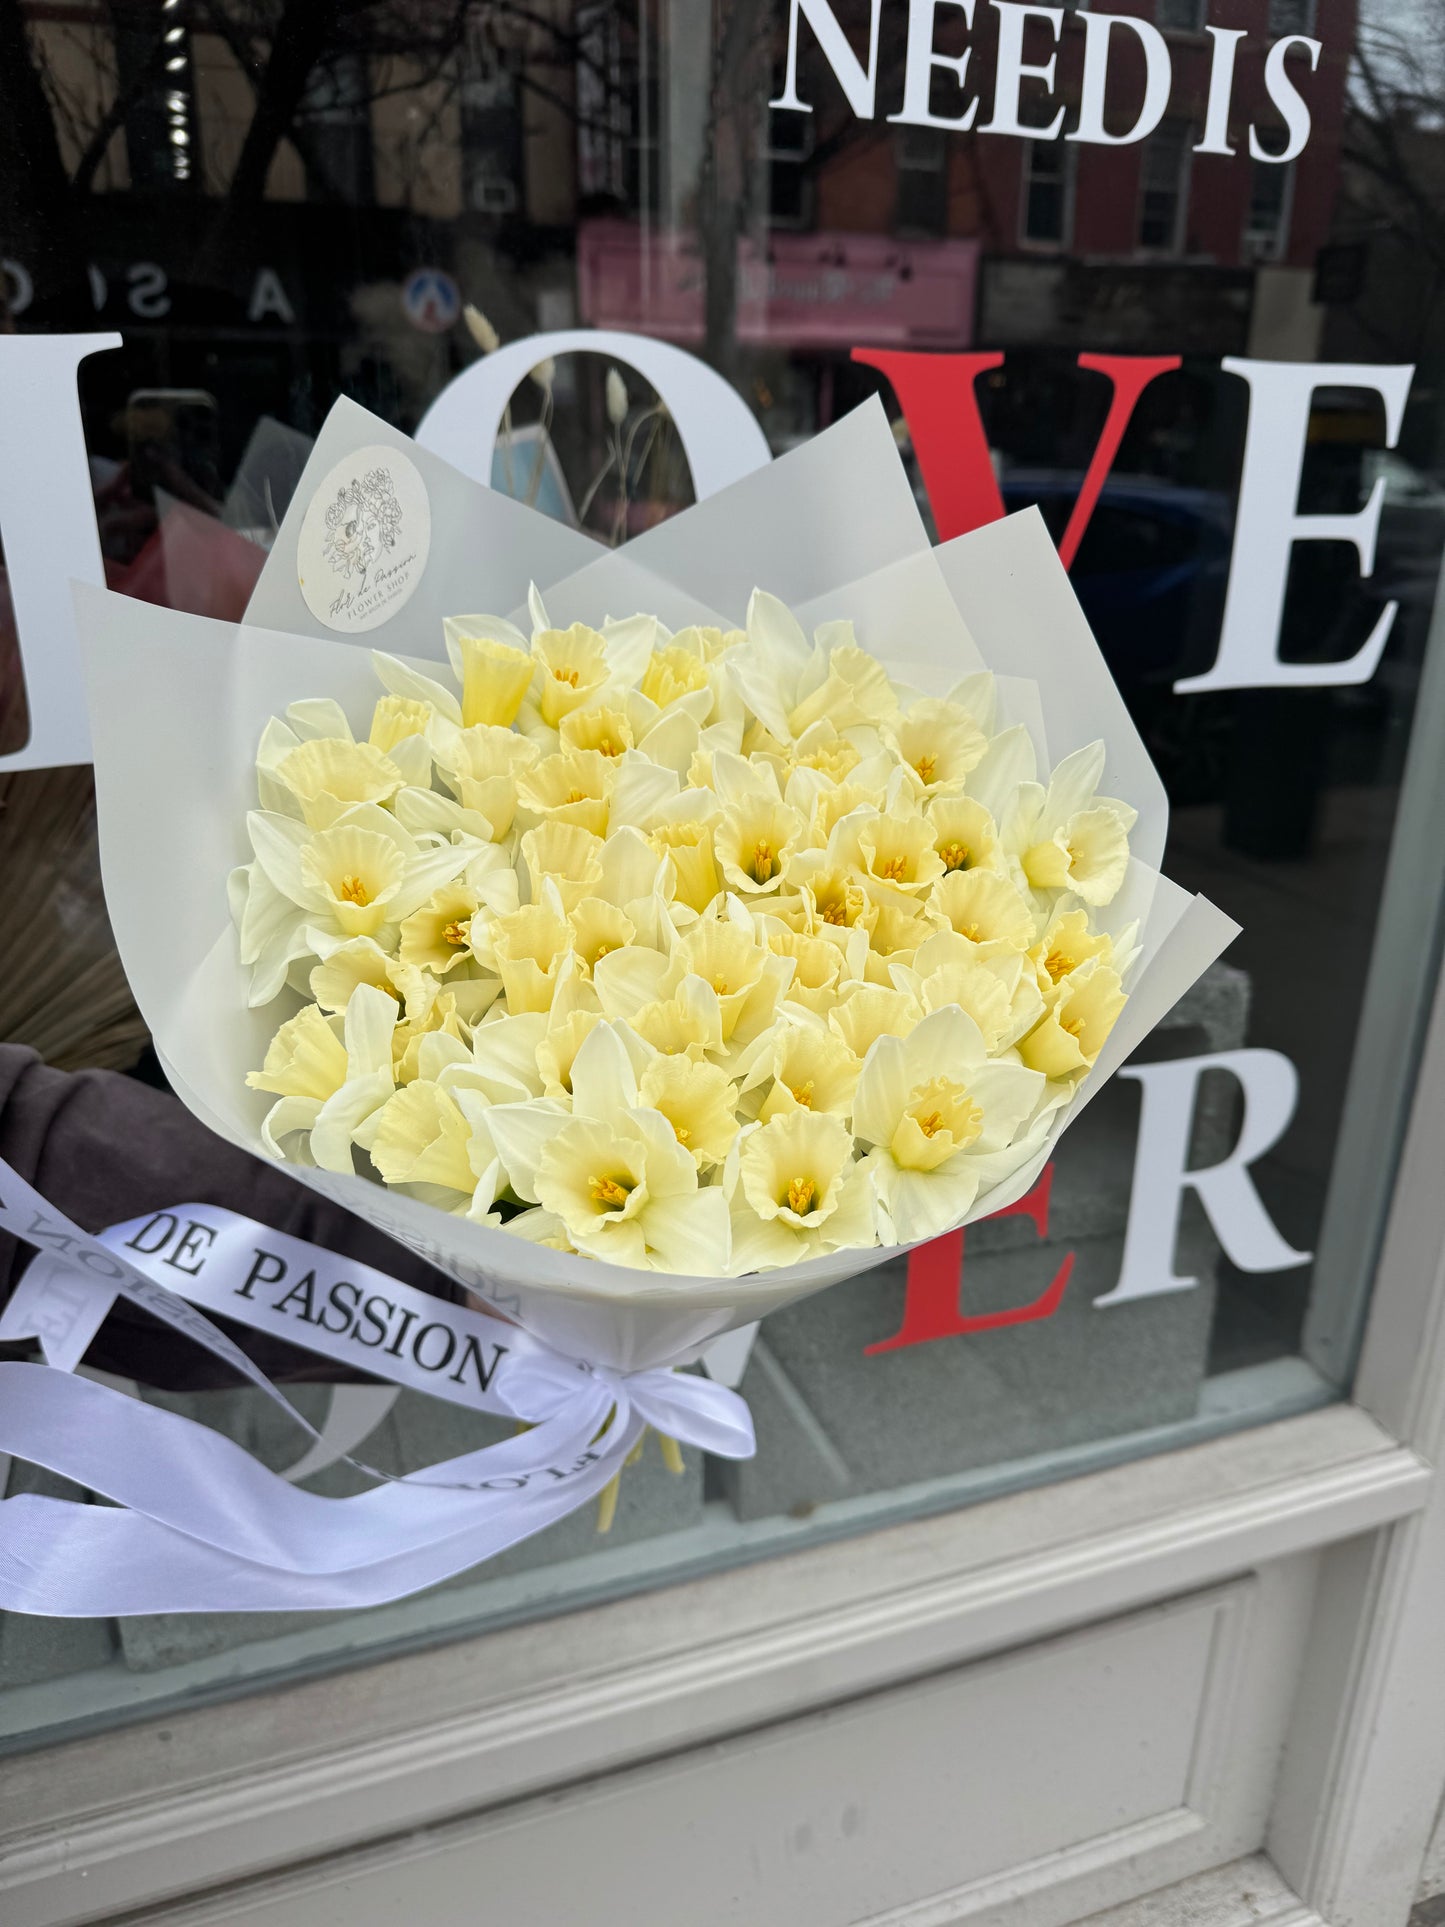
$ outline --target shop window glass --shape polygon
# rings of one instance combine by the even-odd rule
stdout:
[[[1290,212],[1294,182],[1293,166],[1255,161],[1251,173],[1250,194],[1245,234],[1247,251],[1255,259],[1266,262],[1280,259],[1287,250]]]
[[[1201,32],[1206,24],[1208,9],[1207,0],[1157,0],[1156,18],[1159,26],[1166,30],[1186,32]]]
[[[1057,245],[1066,241],[1069,220],[1070,150],[1060,142],[1035,140],[1028,143],[1024,150],[1025,182],[1022,239],[1028,242]]]
[[[900,130],[896,147],[898,178],[898,203],[896,225],[900,233],[942,234],[947,228],[948,206],[947,151],[943,134],[936,129],[905,128]]]
[[[668,1473],[654,1453],[628,1474],[611,1539],[583,1515],[437,1595],[351,1618],[282,1626],[244,1617],[0,1629],[0,1738],[19,1746],[71,1724],[601,1596],[1289,1413],[1347,1394],[1410,1090],[1416,1021],[1439,947],[1398,927],[1399,903],[1436,905],[1440,768],[1416,743],[1445,669],[1434,608],[1445,530],[1445,323],[1437,297],[1445,87],[1428,11],[1270,0],[1238,47],[1227,153],[1194,156],[1204,126],[1170,118],[1136,147],[989,134],[996,24],[980,6],[965,90],[982,102],[971,134],[902,123],[907,8],[885,6],[868,118],[805,24],[796,69],[807,114],[779,108],[788,32],[781,5],[549,4],[272,10],[218,0],[205,6],[16,7],[0,70],[0,373],[9,336],[116,330],[123,345],[83,361],[77,381],[105,579],[133,597],[236,620],[333,400],[346,394],[408,432],[482,352],[466,304],[504,341],[579,326],[659,338],[698,357],[753,411],[776,455],[881,396],[923,512],[946,534],[966,511],[1037,509],[1063,544],[1110,407],[1109,356],[1155,358],[1070,563],[1073,584],[1172,800],[1168,872],[1236,915],[1245,933],[1068,1137],[1028,1211],[970,1228],[961,1246],[887,1266],[765,1322],[743,1372],[763,1447],[755,1464]],[[165,1083],[117,962],[99,889],[93,790],[83,765],[29,766],[45,637],[21,634],[0,562],[0,1058]],[[559,357],[550,394],[523,380],[496,449],[475,449],[475,473],[611,545],[694,499],[673,400],[624,366],[621,421],[609,353]],[[896,391],[854,348],[990,354],[946,445],[979,451],[965,510],[917,459],[922,439]],[[467,1420],[406,1394],[378,1415],[368,1460],[397,1470],[464,1449]],[[1269,40],[1304,31],[1325,43],[1318,67],[1290,58],[1311,131],[1288,166],[1252,159],[1247,128],[1276,153],[1285,137],[1264,81]],[[301,1455],[247,1392],[183,1386],[139,1392],[230,1431],[278,1467]],[[1297,508],[1278,608],[1237,599],[1243,487],[1260,513]],[[1265,400],[1237,371],[1321,366],[1294,466],[1259,438]],[[1202,116],[1212,57],[1204,4],[1158,0],[1180,113]],[[1023,123],[1076,125],[1084,35],[1059,36],[1057,93],[1026,82]],[[1308,540],[1310,517],[1358,515],[1384,483],[1371,571],[1350,542]],[[1234,1165],[1244,1113],[1269,1099],[1284,1121],[1248,1166]],[[870,8],[839,3],[837,19],[865,86]],[[1341,387],[1331,363],[1406,385],[1396,435],[1379,385]],[[1154,1251],[1148,1291],[1120,1301],[1126,1240]],[[1277,1236],[1262,1267],[1227,1200],[1262,1212]],[[1186,1113],[1187,1162],[1162,1166],[1161,1106]],[[1249,617],[1243,671],[1219,674],[1226,630]],[[323,1429],[335,1414],[331,1389],[306,1381],[296,1396]],[[961,112],[959,85],[942,74],[932,111]],[[962,52],[963,22],[940,17],[939,52]],[[333,1462],[315,1489],[345,1491],[352,1474]],[[1354,660],[1394,607],[1377,660]]]
[[[1178,253],[1183,245],[1190,163],[1190,129],[1185,123],[1165,121],[1143,146],[1137,245],[1152,252]]]
[[[1315,0],[1269,0],[1268,15],[1268,30],[1272,36],[1282,36],[1293,33],[1313,34],[1316,24],[1316,11]]]
[[[794,114],[769,110],[766,154],[769,223],[775,227],[801,229],[811,225],[813,201],[809,164],[812,147],[811,119]]]

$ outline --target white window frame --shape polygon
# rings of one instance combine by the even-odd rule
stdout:
[[[1188,25],[1167,25],[1159,18],[1166,0],[1155,0],[1155,17],[1161,31],[1173,35],[1190,35],[1196,37],[1202,37],[1208,18],[1208,0],[1193,0],[1194,12],[1194,21]]]
[[[1077,149],[1073,144],[1063,141],[1048,142],[1030,140],[1022,143],[1021,178],[1017,241],[1021,249],[1051,255],[1068,253],[1073,247],[1076,205]],[[1042,145],[1058,149],[1062,163],[1063,222],[1061,238],[1054,240],[1031,236],[1028,231],[1029,192],[1035,154]]]
[[[1279,263],[1287,257],[1292,227],[1297,175],[1295,161],[1282,164],[1251,160],[1251,169],[1270,168],[1273,173],[1282,176],[1282,189],[1279,216],[1275,229],[1269,234],[1250,225],[1250,204],[1246,205],[1242,242],[1243,258],[1250,264],[1269,265]]]
[[[1146,170],[1148,142],[1142,143],[1138,196],[1135,214],[1135,252],[1146,259],[1178,259],[1184,256],[1187,242],[1193,166],[1192,128],[1188,122],[1181,119],[1177,121],[1164,120],[1153,138],[1166,127],[1178,126],[1181,136],[1177,196],[1173,231],[1166,245],[1156,247],[1145,244],[1141,237],[1145,196],[1148,190]]]
[[[1316,29],[1318,13],[1318,0],[1304,0],[1305,8],[1305,18],[1302,22],[1287,26],[1277,24],[1273,18],[1275,0],[1269,0],[1268,12],[1266,18],[1266,31],[1272,37],[1279,37],[1287,33],[1313,35]]]

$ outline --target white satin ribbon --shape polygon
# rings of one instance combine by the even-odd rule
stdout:
[[[0,1363],[0,1451],[45,1467],[116,1502],[120,1510],[23,1494],[0,1502],[0,1608],[54,1616],[121,1616],[129,1613],[333,1609],[383,1603],[449,1578],[584,1505],[611,1481],[648,1424],[694,1447],[741,1459],[754,1451],[751,1419],[741,1398],[710,1380],[661,1368],[627,1375],[562,1356],[518,1328],[414,1290],[385,1275],[211,1206],[183,1206],[88,1237],[0,1161],[0,1227],[40,1249],[0,1322],[0,1337],[38,1335],[48,1364]],[[117,1294],[143,1306],[233,1365],[315,1437],[314,1428],[189,1299],[384,1377],[482,1409],[530,1420],[536,1429],[341,1501],[299,1491],[212,1429],[69,1374]]]

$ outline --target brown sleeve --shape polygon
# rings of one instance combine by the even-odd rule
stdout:
[[[293,1179],[211,1134],[174,1096],[112,1071],[54,1071],[26,1048],[0,1044],[0,1156],[69,1218],[90,1232],[181,1202],[221,1205],[452,1300],[462,1295],[445,1277],[352,1215],[314,1196]],[[120,1299],[85,1357],[87,1363],[160,1389],[181,1390],[235,1385],[235,1373],[199,1347]],[[221,1320],[226,1330],[271,1377],[322,1381],[363,1377],[285,1343]],[[6,1302],[31,1253],[0,1231],[0,1304]],[[26,1347],[0,1346],[0,1357],[21,1357]]]

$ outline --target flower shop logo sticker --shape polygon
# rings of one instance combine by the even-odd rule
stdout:
[[[372,630],[393,617],[411,597],[427,565],[431,536],[431,510],[425,484],[413,462],[401,450],[372,444],[353,452],[330,471],[308,505],[298,540],[298,581],[311,615],[331,630],[352,634]]]

